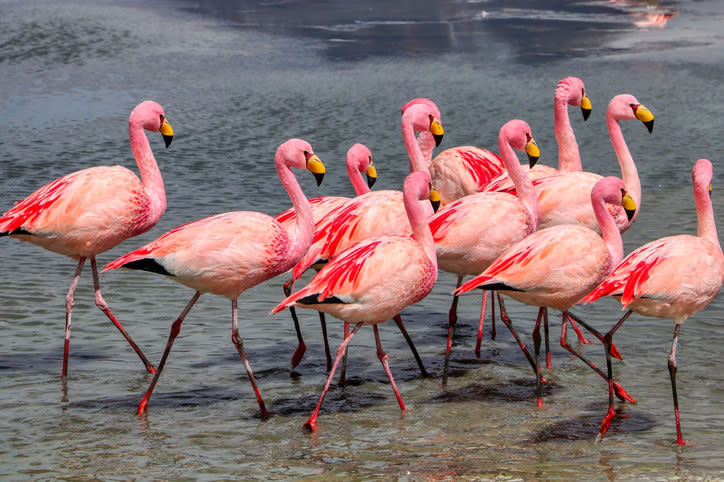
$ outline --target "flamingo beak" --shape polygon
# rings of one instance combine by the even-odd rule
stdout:
[[[435,211],[436,213],[439,208],[441,203],[441,198],[439,193],[436,189],[432,188],[430,190],[430,194],[429,198],[433,208],[434,213]]]
[[[537,162],[540,156],[540,151],[535,140],[531,137],[528,141],[525,147],[525,151],[528,156],[530,168],[533,168]]]
[[[582,112],[582,114],[584,121],[586,121],[590,115],[592,110],[592,105],[590,99],[587,94],[584,93],[582,98],[580,107]]]
[[[323,179],[326,169],[324,165],[321,161],[316,154],[312,154],[308,157],[306,166],[308,170],[314,174],[315,179],[318,186],[320,185]]]
[[[654,125],[654,116],[652,112],[643,105],[639,104],[639,105],[635,107],[635,115],[638,120],[642,121],[647,128],[650,134],[652,132]]]
[[[372,188],[375,183],[377,179],[377,172],[375,166],[370,162],[369,166],[366,172],[367,182],[369,188]]]
[[[438,147],[442,141],[444,134],[444,130],[442,124],[436,119],[432,119],[430,126],[430,130],[435,140],[436,147]]]
[[[622,205],[629,221],[631,221],[635,215],[637,206],[634,200],[629,194],[625,194],[622,199]]]
[[[164,119],[164,120],[160,128],[160,133],[161,133],[167,148],[169,147],[173,139],[174,133],[173,129],[168,121]]]

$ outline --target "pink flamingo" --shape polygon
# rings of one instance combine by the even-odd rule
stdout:
[[[506,193],[486,192],[467,195],[440,209],[430,220],[430,228],[435,242],[436,252],[440,269],[457,275],[457,287],[461,285],[464,275],[478,275],[494,262],[508,247],[524,238],[536,230],[539,216],[536,195],[530,180],[512,149],[525,150],[533,166],[541,153],[532,137],[529,125],[521,120],[511,120],[501,127],[498,138],[499,150],[504,164],[515,184],[517,196]],[[458,299],[457,294],[453,299],[449,314],[448,336],[442,384],[446,387],[452,340],[457,319],[456,310]],[[487,295],[485,291],[481,311],[481,320],[485,312]],[[476,350],[479,354],[479,344]]]
[[[615,414],[613,407],[612,388],[611,346],[613,335],[633,312],[648,316],[673,319],[675,325],[673,339],[668,361],[673,397],[678,445],[685,445],[681,432],[676,382],[677,365],[675,356],[680,328],[686,319],[706,306],[715,298],[721,287],[724,274],[724,258],[717,233],[710,194],[713,171],[711,162],[700,158],[693,167],[692,178],[698,225],[697,235],[679,235],[662,238],[648,243],[629,254],[602,283],[581,301],[588,303],[604,296],[615,296],[627,312],[604,336],[608,369],[609,397],[609,409],[601,424],[599,438],[603,438]]]
[[[377,172],[372,160],[372,154],[365,145],[356,143],[348,151],[346,157],[346,164],[348,176],[357,196],[367,193],[374,184],[377,178]],[[315,224],[330,212],[336,209],[351,198],[339,196],[322,196],[309,199]],[[298,341],[298,346],[292,358],[291,364],[292,368],[296,367],[300,362],[306,350],[306,346],[303,340],[299,323],[294,307],[290,307],[290,313],[293,320]],[[296,212],[293,207],[277,215],[275,219],[288,229],[292,228],[296,221]],[[320,322],[322,329],[328,370],[332,363],[324,314],[319,312]],[[291,293],[291,280],[284,283],[285,297]],[[362,177],[363,172],[366,176],[367,182]]]
[[[554,131],[558,147],[558,168],[537,164],[529,169],[528,176],[532,179],[549,176],[562,172],[573,172],[582,170],[581,160],[577,142],[570,121],[568,106],[580,107],[584,121],[588,119],[592,110],[592,104],[585,90],[585,86],[581,78],[570,76],[558,81],[554,95]],[[503,191],[514,186],[506,170],[484,187],[483,191]]]
[[[432,159],[433,150],[438,147],[439,143],[435,136],[429,130],[425,129],[418,132],[417,138],[417,142],[422,154],[428,172]],[[440,122],[442,122],[439,109],[433,101],[427,98],[415,98],[406,103],[401,110],[401,114],[404,115],[406,111],[411,105],[418,104],[422,104],[427,106],[431,109],[430,113]],[[410,166],[412,171],[413,166]]]
[[[298,279],[306,269],[316,264],[326,262],[345,249],[359,241],[372,237],[389,234],[411,234],[411,227],[405,209],[402,192],[393,190],[381,190],[367,193],[352,199],[330,213],[315,224],[313,243],[303,258],[294,268],[293,275],[294,279]],[[444,129],[435,115],[435,110],[423,102],[408,107],[402,116],[401,125],[403,139],[409,156],[410,166],[413,171],[421,170],[428,172],[424,156],[415,137],[415,132],[429,131],[436,143],[440,143],[444,134]],[[409,345],[423,376],[429,376],[417,351],[399,316],[395,316],[395,322]],[[434,209],[428,206],[428,215],[432,215]]]
[[[66,296],[65,339],[62,372],[63,379],[67,374],[72,309],[74,304],[74,294],[85,261],[90,258],[95,294],[95,303],[118,329],[138,355],[150,373],[154,373],[155,369],[112,313],[101,294],[95,256],[114,247],[130,237],[141,234],[153,227],[165,211],[166,199],[163,180],[144,130],[162,133],[167,148],[173,139],[173,130],[167,121],[162,107],[155,102],[145,101],[135,107],[129,116],[129,134],[131,149],[141,175],[140,181],[135,173],[122,166],[98,166],[74,172],[45,185],[0,216],[0,236],[9,236],[38,245],[46,249],[79,260],[69,291]]]
[[[580,224],[599,231],[590,196],[592,188],[603,176],[590,172],[579,171],[562,173],[534,180],[541,212],[540,229],[560,224]],[[633,218],[629,218],[622,208],[618,207],[614,212],[614,219],[621,233],[628,229],[636,218],[641,201],[641,186],[636,166],[624,139],[619,122],[623,120],[639,120],[645,124],[650,133],[653,129],[654,117],[650,110],[638,102],[634,96],[627,94],[621,94],[614,97],[609,103],[606,114],[606,120],[610,138],[621,169],[621,176],[631,196],[637,204],[637,210],[634,214]]]
[[[591,196],[597,218],[601,227],[602,236],[592,230],[580,225],[559,225],[537,231],[511,246],[491,265],[481,274],[473,278],[455,290],[453,294],[460,294],[478,287],[488,290],[500,291],[517,300],[530,305],[556,309],[563,312],[561,338],[561,345],[578,356],[576,352],[569,348],[566,341],[566,327],[569,309],[603,280],[623,257],[623,247],[620,233],[605,203],[623,206],[632,216],[635,209],[635,201],[627,194],[623,181],[614,177],[606,177],[594,186]],[[535,363],[537,406],[542,407],[541,390],[541,374],[539,360],[541,315],[539,311],[533,334],[535,350]],[[522,345],[506,313],[502,318],[518,342]],[[617,384],[617,395],[630,401],[634,400]],[[605,378],[604,374],[594,365],[590,366]]]
[[[291,168],[306,169],[313,173],[319,185],[325,172],[324,166],[307,142],[299,139],[291,139],[278,146],[274,159],[278,175],[296,210],[297,221],[292,229],[288,230],[272,217],[262,213],[247,211],[229,212],[198,220],[173,229],[150,243],[115,260],[105,266],[103,271],[119,268],[139,269],[166,275],[172,279],[196,290],[190,301],[172,325],[168,341],[157,371],[138,408],[138,413],[143,414],[183,321],[202,293],[212,293],[230,298],[232,306],[232,340],[240,355],[257,399],[263,417],[267,412],[244,350],[238,324],[237,304],[239,295],[247,289],[289,270],[302,256],[310,244],[313,233],[312,211]]]
[[[335,360],[316,408],[304,426],[313,431],[317,429],[317,419],[321,405],[330,385],[336,369],[352,338],[363,324],[373,325],[378,357],[387,373],[401,409],[406,410],[389,368],[386,355],[382,350],[377,325],[390,319],[406,307],[423,299],[432,289],[437,277],[437,263],[433,240],[427,223],[429,211],[419,202],[431,198],[430,175],[423,171],[417,171],[408,175],[404,184],[404,201],[413,235],[390,235],[368,238],[341,252],[316,274],[307,286],[288,297],[273,309],[272,314],[292,305],[313,309],[330,314],[344,321],[345,326],[354,322],[354,328],[345,338],[337,350]]]

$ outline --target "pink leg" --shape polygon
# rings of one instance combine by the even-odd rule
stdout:
[[[574,320],[571,318],[569,318],[570,323],[576,334],[580,343],[585,345],[590,343],[585,337],[578,327]]]
[[[420,356],[410,336],[402,322],[401,316],[398,313],[393,319],[398,327],[403,336],[407,342],[411,350],[421,372],[422,377],[426,378],[430,376],[429,375],[424,366]]]
[[[497,294],[498,300],[500,308],[501,318],[502,322],[506,325],[518,344],[536,374],[538,373],[538,368],[533,358],[515,330],[512,325],[512,322],[508,315],[503,302],[502,297],[498,292]],[[546,382],[545,378],[541,377],[541,382],[545,383]]]
[[[262,417],[266,417],[268,413],[255,380],[250,364],[244,350],[243,340],[240,334],[238,323],[238,299],[232,299],[232,341],[236,347],[239,353],[248,376],[250,382],[255,393]]]
[[[575,350],[567,344],[567,322],[569,319],[568,312],[563,312],[562,319],[561,338],[560,343],[562,347],[580,359],[585,363],[601,377],[608,381],[608,377],[592,362],[583,355]],[[620,384],[614,382],[613,386],[617,397],[622,400],[631,402],[632,403],[637,403],[623,388]]]
[[[607,413],[601,423],[599,434],[596,441],[600,441],[605,435],[615,415],[614,404],[614,396],[615,390],[612,372],[612,346],[613,348],[612,338],[615,333],[626,320],[632,312],[630,309],[614,326],[609,332],[604,335],[602,341],[605,349],[607,365],[608,386],[609,396],[609,405]]]
[[[476,356],[480,359],[481,343],[483,335],[484,320],[489,292],[488,290],[483,290],[481,305],[479,325],[479,329],[477,335],[475,351]]]
[[[95,256],[90,257],[94,285],[95,293],[95,302],[98,308],[105,314],[121,333],[127,341],[131,347],[136,353],[144,364],[148,372],[152,374],[156,372],[156,368],[150,363],[143,353],[113,314],[103,298],[101,293],[96,261]]]
[[[173,322],[165,350],[153,379],[143,398],[139,404],[138,410],[138,414],[141,415],[145,413],[148,403],[150,397],[160,376],[169,354],[173,343],[180,331],[181,325],[183,321],[190,311],[193,306],[198,300],[201,294],[200,292],[196,292],[190,301],[177,319]]]
[[[306,346],[303,339],[298,318],[294,306],[289,307],[290,314],[293,320],[298,342],[298,346],[293,355],[291,361],[291,367],[294,368],[299,364],[306,350]],[[291,293],[292,280],[287,280],[283,285],[284,294],[288,297]]]
[[[345,335],[344,339],[337,351],[336,356],[326,383],[315,410],[304,425],[304,427],[311,431],[316,431],[317,427],[317,420],[320,409],[325,396],[329,388],[334,375],[334,373],[341,359],[346,352],[347,347],[352,338],[357,332],[363,324],[362,322],[356,324],[351,333]]]
[[[449,366],[450,355],[457,316],[456,312],[459,296],[454,294],[449,313],[449,320],[447,341],[442,380],[442,388],[446,387],[447,383]],[[463,277],[459,276],[457,280],[456,289],[461,286]]]
[[[67,371],[69,348],[69,344],[71,325],[71,314],[74,303],[74,295],[84,263],[86,259],[85,257],[80,257],[79,262],[70,287],[69,291],[66,296],[66,314],[65,333],[64,352],[62,370],[62,378],[67,377]]]
[[[668,365],[672,388],[673,401],[675,413],[675,419],[677,435],[677,444],[681,446],[686,445],[681,432],[678,400],[676,384],[676,380],[677,365],[675,356],[681,324],[677,323],[676,322],[672,344],[668,361]]]
[[[378,331],[378,324],[373,325],[375,338],[376,341],[377,353],[378,358],[382,364],[385,371],[389,379],[396,396],[402,412],[406,412],[406,409],[402,399],[392,375],[388,363],[388,358],[386,354],[382,349]]]

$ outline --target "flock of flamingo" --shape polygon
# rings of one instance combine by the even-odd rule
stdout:
[[[540,152],[527,122],[513,119],[499,129],[497,152],[474,146],[453,147],[432,157],[444,134],[437,105],[425,98],[413,99],[402,108],[401,129],[411,168],[401,190],[370,190],[377,176],[370,149],[357,143],[347,153],[347,171],[357,196],[305,198],[293,169],[312,171],[319,185],[326,168],[307,141],[292,138],[279,146],[273,159],[279,178],[293,206],[276,217],[249,211],[229,212],[186,223],[104,266],[103,271],[119,268],[136,269],[162,274],[195,290],[192,298],[172,325],[165,350],[157,368],[150,363],[113,314],[101,294],[96,256],[153,227],[167,208],[163,180],[144,130],[161,133],[168,148],[174,133],[160,104],[142,101],[129,116],[130,143],[141,177],[121,166],[95,167],[73,172],[40,188],[0,216],[0,233],[79,260],[66,299],[65,339],[62,374],[66,378],[74,293],[86,259],[90,260],[97,305],[118,329],[154,376],[137,409],[143,414],[185,318],[203,292],[226,296],[232,303],[232,340],[243,362],[263,416],[268,413],[245,352],[238,321],[237,299],[246,289],[288,272],[291,278],[284,283],[285,297],[271,313],[290,309],[300,343],[291,360],[295,367],[306,349],[294,307],[318,310],[321,319],[329,374],[319,400],[305,427],[316,431],[319,410],[341,362],[340,384],[343,380],[348,343],[364,324],[373,326],[377,352],[401,408],[406,410],[380,342],[377,324],[394,319],[411,348],[424,377],[428,375],[400,315],[404,308],[425,298],[435,284],[440,269],[458,276],[452,299],[442,380],[446,384],[459,295],[479,287],[483,292],[476,350],[478,354],[489,291],[494,324],[497,298],[501,320],[509,328],[535,372],[537,404],[542,405],[541,325],[545,330],[546,364],[549,368],[548,308],[562,312],[561,345],[586,363],[608,383],[609,405],[597,438],[602,439],[615,415],[613,398],[635,401],[612,377],[612,357],[622,357],[611,339],[633,312],[674,321],[675,328],[668,361],[673,397],[678,445],[685,445],[681,432],[676,384],[676,349],[681,323],[715,299],[724,277],[724,255],[719,244],[710,197],[713,169],[710,160],[698,159],[691,174],[698,222],[697,235],[682,234],[652,241],[624,257],[621,234],[636,220],[642,193],[636,167],[622,134],[619,121],[640,120],[652,132],[654,115],[634,97],[625,93],[612,98],[605,113],[608,130],[621,170],[621,177],[604,177],[583,170],[577,144],[568,115],[568,105],[580,107],[586,120],[592,105],[581,80],[570,76],[558,82],[554,99],[555,134],[558,144],[558,168],[536,164]],[[616,297],[626,314],[604,334],[569,313],[573,304],[591,302],[603,296]],[[539,308],[533,331],[533,356],[519,337],[505,308],[502,295]],[[569,323],[582,343],[588,343],[578,324],[602,342],[607,362],[606,373],[566,342]],[[333,359],[327,342],[325,313],[344,321],[344,338]],[[317,271],[305,287],[296,290],[295,283],[309,267]],[[521,165],[515,150],[526,152],[530,166]]]

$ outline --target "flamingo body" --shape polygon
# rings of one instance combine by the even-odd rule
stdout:
[[[471,146],[460,146],[444,150],[434,158],[430,167],[430,173],[433,180],[433,184],[440,194],[442,207],[464,196],[482,191],[485,186],[504,172],[505,167],[500,157],[493,152],[483,148]]]

